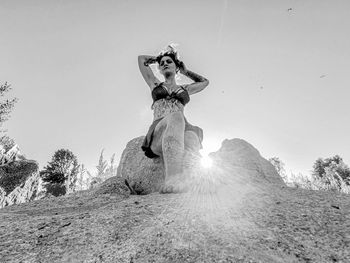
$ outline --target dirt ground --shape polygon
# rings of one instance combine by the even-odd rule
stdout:
[[[118,194],[94,194],[88,191],[77,193],[68,197],[50,198],[4,208],[0,210],[0,262],[122,262],[132,263],[140,262],[253,262],[350,262],[350,196],[342,194],[288,188],[283,186],[259,185],[254,186],[241,183],[209,191],[194,191],[183,194],[159,194],[122,196]]]

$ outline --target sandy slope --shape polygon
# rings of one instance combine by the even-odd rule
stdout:
[[[97,194],[91,191],[83,192],[67,197],[46,199],[0,209],[0,262],[163,262],[350,262],[350,196],[327,192],[320,192],[286,188],[282,186],[274,186],[258,182],[254,184],[235,181],[230,184],[221,184],[218,188],[195,189],[185,194],[154,194],[143,196],[123,196],[119,194]]]

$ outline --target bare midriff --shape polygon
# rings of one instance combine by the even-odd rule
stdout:
[[[162,118],[171,113],[178,112],[183,112],[184,110],[184,105],[177,100],[175,99],[160,99],[156,101],[155,101],[152,107],[153,110],[154,120],[158,120],[158,119]]]

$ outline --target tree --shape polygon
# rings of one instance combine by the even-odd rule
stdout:
[[[320,158],[315,161],[313,168],[312,175],[314,176],[315,180],[319,181],[320,184],[324,190],[331,190],[342,191],[350,185],[350,168],[344,163],[342,158],[338,155],[328,158],[324,159]]]
[[[0,135],[0,163],[2,164],[8,162],[11,158],[7,156],[6,155],[5,153],[15,146],[15,144],[14,140],[10,138],[6,135],[2,135],[1,137]],[[7,99],[3,101],[0,101],[0,127],[2,127],[3,123],[4,122],[9,119],[10,115],[10,113],[13,109],[16,102],[17,102],[17,98],[12,98],[14,99]],[[0,97],[2,97],[8,92],[11,90],[10,86],[6,81],[5,83],[0,85]],[[0,129],[0,132],[4,133],[4,130]]]
[[[88,171],[87,170],[87,174],[90,178],[90,188],[92,188],[101,183],[107,179],[113,176],[116,176],[117,171],[117,167],[115,163],[115,154],[113,154],[111,158],[109,163],[105,160],[103,155],[104,149],[103,149],[100,154],[98,165],[96,167],[97,171],[96,176],[94,176]]]
[[[90,188],[91,182],[94,176],[87,170],[84,164],[81,164],[79,168],[78,176],[77,177],[76,190],[79,191],[85,190]]]
[[[10,115],[10,113],[13,109],[15,104],[18,100],[17,98],[12,98],[14,99],[7,99],[3,101],[0,101],[0,125],[2,125],[2,123],[9,119]],[[11,90],[10,86],[6,81],[5,83],[0,85],[0,97],[2,97],[8,92]]]
[[[65,149],[61,149],[56,151],[52,158],[52,160],[40,173],[41,178],[47,183],[45,186],[48,192],[56,196],[67,194],[71,192],[75,191],[75,189],[79,167],[78,162],[76,156],[69,150]]]
[[[322,178],[328,175],[330,172],[335,173],[343,180],[348,184],[350,184],[350,170],[349,166],[344,163],[342,158],[338,155],[328,158],[324,159],[320,158],[316,160],[314,165],[313,166],[313,175],[317,177]]]
[[[77,177],[76,190],[78,190],[78,191],[86,189],[85,184],[86,171],[87,171],[84,164],[81,164],[79,168],[78,174]]]
[[[117,171],[117,167],[115,163],[115,153],[114,153],[111,158],[110,160],[110,164],[109,165],[106,169],[105,173],[105,177],[110,178],[108,177],[116,176]]]
[[[108,165],[107,162],[106,160],[105,162],[103,155],[104,149],[102,149],[99,159],[99,162],[97,166],[96,165],[97,173],[97,177],[101,177],[105,174],[105,170],[106,170]]]

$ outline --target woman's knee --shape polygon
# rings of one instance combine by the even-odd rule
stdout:
[[[174,112],[176,113],[169,114],[167,117],[167,126],[171,128],[175,128],[184,129],[185,125],[185,122],[184,117],[182,112]]]
[[[185,145],[185,149],[193,151],[199,151],[201,146],[200,143],[200,141],[196,133],[192,131],[185,131],[184,138]]]

